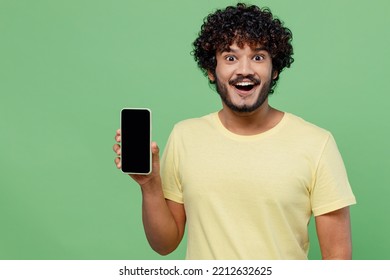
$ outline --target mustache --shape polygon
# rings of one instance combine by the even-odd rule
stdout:
[[[245,80],[249,80],[255,84],[253,85],[259,85],[261,82],[261,80],[254,77],[255,76],[251,74],[249,75],[239,75],[235,78],[229,81],[229,85],[234,85]]]

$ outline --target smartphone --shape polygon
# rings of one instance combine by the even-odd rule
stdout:
[[[121,110],[120,124],[121,130],[121,169],[123,173],[132,174],[138,174],[147,175],[151,173],[152,169],[151,160],[152,160],[151,149],[151,111],[146,108],[125,108]]]

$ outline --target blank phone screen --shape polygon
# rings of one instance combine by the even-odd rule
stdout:
[[[151,151],[150,147],[151,139],[151,113],[149,109],[126,109],[121,110],[121,168],[124,173],[141,174],[149,174],[151,171]]]

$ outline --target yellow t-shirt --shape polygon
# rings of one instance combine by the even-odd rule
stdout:
[[[287,112],[277,126],[263,133],[251,136],[243,136],[235,134],[226,129],[220,121],[217,112],[203,117],[180,122],[173,129],[162,158],[161,172],[165,197],[170,200],[184,204],[187,218],[187,259],[307,259],[309,243],[308,234],[308,225],[311,215],[320,215],[355,203],[355,198],[351,190],[344,165],[333,137],[330,133]]]

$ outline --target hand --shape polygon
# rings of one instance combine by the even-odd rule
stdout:
[[[151,144],[152,158],[152,170],[151,174],[147,175],[145,175],[129,174],[129,176],[133,178],[141,187],[155,180],[160,180],[160,167],[159,152],[159,148],[156,142],[152,142]],[[113,149],[117,156],[115,159],[115,163],[118,169],[122,168],[121,167],[121,159],[120,161],[121,151],[120,145],[121,139],[121,132],[119,128],[116,132],[115,139],[117,143],[113,145]]]

